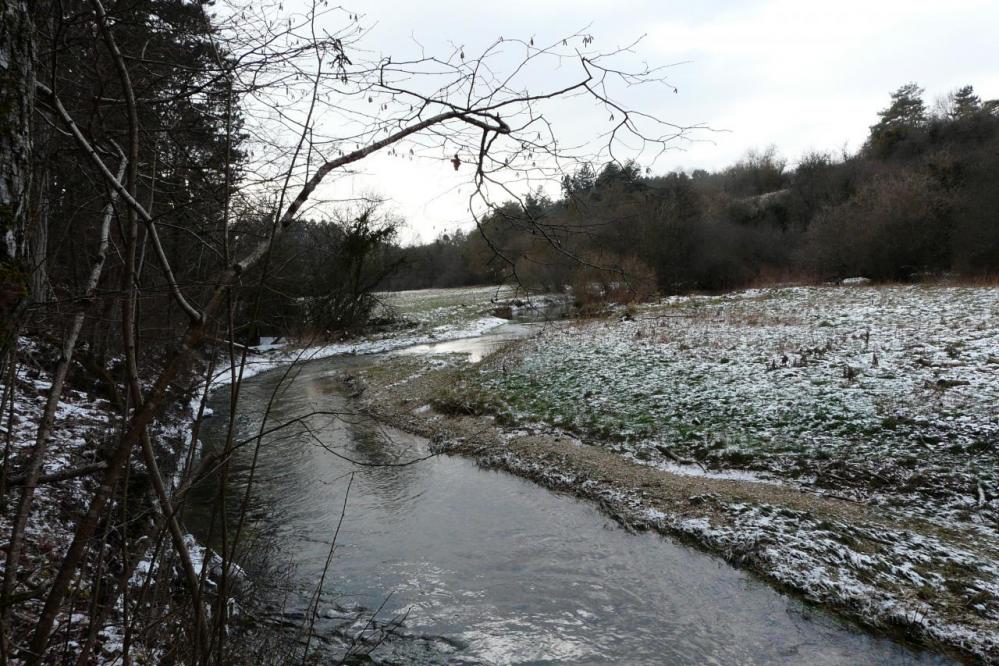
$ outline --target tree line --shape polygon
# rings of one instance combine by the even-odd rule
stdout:
[[[661,293],[727,289],[782,280],[826,281],[860,275],[875,280],[907,280],[923,274],[995,275],[999,266],[999,100],[982,101],[971,86],[962,87],[927,109],[920,86],[908,83],[892,93],[889,105],[880,111],[864,145],[855,154],[808,153],[792,166],[773,148],[751,152],[734,165],[713,173],[701,170],[652,175],[635,163],[609,163],[597,170],[587,165],[562,180],[561,197],[552,200],[539,191],[494,208],[473,231],[445,234],[428,244],[396,249],[402,268],[388,283],[395,288],[444,287],[517,279],[533,288],[561,290],[570,285],[587,290],[603,269],[627,279],[629,286],[647,292],[650,281]]]

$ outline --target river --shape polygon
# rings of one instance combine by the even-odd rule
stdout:
[[[651,533],[629,533],[591,505],[504,473],[482,469],[466,459],[438,455],[407,465],[428,455],[428,442],[355,415],[337,377],[359,364],[378,363],[379,356],[333,358],[306,363],[286,378],[280,369],[249,379],[241,389],[236,440],[255,435],[271,395],[275,395],[268,424],[284,423],[320,411],[262,439],[244,539],[249,546],[241,562],[255,590],[253,607],[243,611],[292,636],[302,627],[336,535],[336,545],[322,587],[311,647],[321,650],[324,662],[337,663],[349,652],[353,663],[571,664],[936,664],[950,661],[868,633],[786,595],[715,557]],[[478,339],[412,348],[397,353],[469,352],[472,359],[529,330],[506,326]],[[228,505],[237,507],[249,474],[253,447],[243,447],[233,459]],[[202,543],[214,542],[209,514],[195,510],[185,520]],[[217,450],[224,438],[225,420],[217,416],[208,420],[203,437],[207,451]],[[193,504],[207,507],[217,490],[204,484]],[[216,414],[226,413],[227,389],[212,398]]]

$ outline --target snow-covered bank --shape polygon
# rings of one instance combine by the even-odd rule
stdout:
[[[103,474],[105,457],[120,431],[120,413],[110,401],[97,393],[93,382],[82,376],[74,378],[61,393],[43,464],[41,481],[35,489],[33,503],[25,532],[24,548],[18,567],[20,574],[16,594],[35,591],[11,610],[11,634],[16,643],[29,635],[45,601],[44,593],[72,542],[80,516],[87,508]],[[22,481],[20,469],[33,447],[51,386],[55,350],[24,336],[18,342],[19,361],[13,387],[6,387],[0,380],[0,393],[13,388],[13,400],[0,423],[0,439],[10,444],[5,450],[5,510],[0,513],[0,532],[9,538]],[[90,549],[80,571],[78,599],[67,604],[56,620],[54,639],[63,646],[65,660],[80,652],[91,630],[89,598],[96,580],[104,596],[117,589],[117,596],[106,600],[105,619],[93,630],[96,643],[89,664],[120,664],[126,630],[119,584],[114,572],[124,566],[118,546],[113,549]],[[190,436],[191,414],[181,407],[168,408],[149,428],[150,439],[170,472],[171,462],[184,450]],[[134,636],[128,653],[135,662],[156,663],[160,657],[157,648]],[[147,519],[133,519],[129,527],[130,548],[144,543],[143,533],[153,524]],[[158,511],[144,494],[137,493],[129,498],[129,509],[140,516]],[[140,562],[131,578],[133,602],[146,579]],[[111,519],[104,529],[103,540],[116,539],[120,525]],[[137,454],[130,473],[139,479],[147,473]],[[5,569],[6,557],[0,555],[0,572]],[[109,508],[108,516],[117,516],[119,508]],[[164,580],[171,580],[173,573],[164,570]],[[169,560],[171,555],[160,553],[160,558]]]
[[[457,339],[475,337],[507,322],[497,317],[485,316],[470,321],[436,326],[427,331],[409,331],[384,333],[339,343],[316,345],[306,345],[296,348],[284,348],[266,353],[248,353],[240,375],[244,380],[264,372],[293,364],[340,355],[361,355],[385,353],[406,347]],[[213,388],[228,385],[232,380],[232,365],[215,372],[212,382]],[[240,364],[237,359],[236,370],[239,377]]]

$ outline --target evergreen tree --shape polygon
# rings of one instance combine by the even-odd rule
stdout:
[[[911,82],[891,93],[891,105],[878,113],[881,120],[870,128],[871,132],[869,142],[870,147],[878,154],[885,156],[891,153],[900,143],[925,126],[927,119],[926,108],[922,98],[924,90],[918,84]]]
[[[972,85],[966,85],[954,92],[950,113],[952,118],[957,119],[968,118],[978,113],[982,108],[982,103],[980,97],[975,94]]]
[[[891,94],[892,103],[878,114],[882,120],[874,127],[878,128],[909,127],[918,127],[926,122],[926,109],[922,97],[924,90],[915,83],[909,83],[902,86]]]
[[[596,176],[592,167],[589,163],[585,163],[571,176],[567,174],[563,178],[562,185],[563,195],[567,198],[586,196],[595,186]]]

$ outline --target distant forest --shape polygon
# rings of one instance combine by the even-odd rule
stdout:
[[[773,148],[753,153],[722,171],[651,175],[638,164],[607,164],[598,170],[585,165],[562,182],[562,196],[555,201],[537,192],[494,210],[475,231],[444,234],[429,244],[386,248],[384,258],[396,270],[383,282],[394,290],[493,283],[512,278],[534,289],[559,290],[571,284],[591,284],[603,269],[621,275],[638,294],[652,286],[663,293],[726,289],[784,280],[829,280],[860,275],[876,280],[906,280],[922,274],[951,272],[967,276],[994,276],[999,270],[999,100],[983,101],[966,85],[927,109],[921,87],[908,83],[894,92],[862,148],[855,154],[809,153],[792,166]]]

